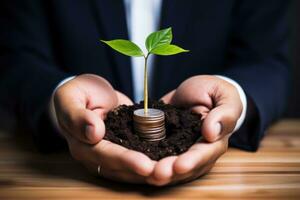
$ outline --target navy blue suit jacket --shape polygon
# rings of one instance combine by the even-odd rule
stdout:
[[[99,39],[128,38],[124,6],[122,0],[1,0],[0,5],[0,83],[1,103],[17,115],[20,122],[31,131],[42,150],[57,148],[60,138],[55,134],[48,117],[48,105],[51,94],[56,85],[63,79],[69,76],[84,73],[95,73],[109,80],[115,88],[132,97],[132,78],[129,58],[115,52],[99,43]],[[248,97],[249,106],[245,123],[241,129],[231,137],[230,145],[248,150],[256,150],[265,130],[270,123],[278,118],[282,112],[287,94],[288,80],[287,39],[287,24],[285,20],[288,0],[229,0],[225,1],[217,0],[204,1],[194,0],[163,0],[160,28],[172,27],[175,37],[173,42],[188,49],[191,53],[168,57],[157,57],[155,64],[154,77],[151,93],[151,97],[156,99],[176,87],[184,80],[191,76],[201,74],[218,74],[227,76],[237,81],[244,89]]]

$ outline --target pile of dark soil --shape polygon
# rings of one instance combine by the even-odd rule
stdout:
[[[149,107],[159,109],[165,112],[166,138],[157,142],[148,142],[143,140],[134,132],[133,125],[133,111],[140,108],[143,108],[143,102],[130,106],[122,105],[107,114],[107,117],[105,121],[106,129],[106,133],[104,139],[123,146],[127,148],[142,152],[154,160],[158,160],[167,156],[176,155],[180,154],[188,150],[189,147],[194,144],[201,135],[201,115],[193,113],[190,110],[173,106],[174,105],[165,104],[161,101],[149,101]]]

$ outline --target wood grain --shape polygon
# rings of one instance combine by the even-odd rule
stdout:
[[[223,156],[219,160],[215,166],[209,174],[197,180],[190,183],[172,187],[158,188],[142,185],[121,184],[94,177],[87,173],[85,169],[73,161],[67,153],[43,155],[35,151],[29,146],[15,141],[15,137],[0,136],[0,199],[26,199],[30,200],[39,199],[150,199],[252,199],[300,199],[300,120],[286,120],[278,123],[269,129],[267,135],[264,139],[258,152],[254,153],[241,151],[236,149],[231,149]]]

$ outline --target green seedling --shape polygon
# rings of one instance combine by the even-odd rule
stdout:
[[[135,57],[144,57],[144,111],[146,115],[148,111],[148,82],[147,63],[148,57],[152,54],[166,56],[172,55],[189,51],[182,48],[173,44],[171,44],[173,36],[172,33],[172,28],[165,28],[167,29],[160,30],[152,33],[146,38],[145,45],[148,52],[145,54],[138,45],[128,40],[121,39],[109,40],[111,41],[100,40],[109,46],[113,49],[125,55]]]

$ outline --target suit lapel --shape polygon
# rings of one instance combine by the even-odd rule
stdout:
[[[125,10],[124,5],[122,0],[92,0],[92,7],[94,7],[95,14],[99,31],[103,34],[104,38],[100,39],[108,40],[120,38],[124,39],[128,39],[128,34],[126,20]],[[132,81],[132,76],[129,57],[120,54],[108,48],[108,55],[111,55],[111,59],[112,65],[111,67],[115,66],[115,78],[121,82],[116,86],[118,90],[120,90],[126,94],[131,97],[133,96]]]

